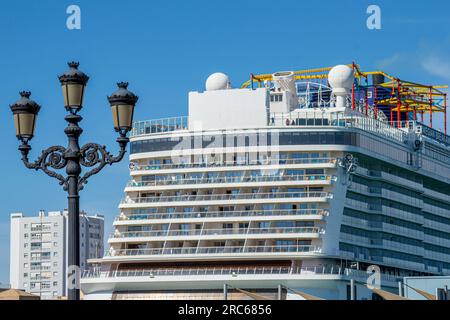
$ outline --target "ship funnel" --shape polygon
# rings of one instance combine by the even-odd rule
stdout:
[[[289,112],[297,108],[298,104],[296,89],[295,76],[294,72],[290,71],[283,71],[272,74],[272,79],[274,87],[273,92],[277,95],[282,94],[284,98],[282,98],[274,103],[271,103],[271,112]]]
[[[283,71],[281,72],[277,72],[272,75],[273,80],[275,87],[287,92],[296,93],[294,72],[290,71]]]

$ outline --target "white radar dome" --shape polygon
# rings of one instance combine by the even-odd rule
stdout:
[[[353,69],[345,65],[337,65],[331,69],[328,75],[328,81],[330,85],[334,90],[332,91],[338,91],[342,90],[345,91],[345,89],[351,89],[354,79]]]
[[[226,74],[218,72],[212,74],[207,78],[205,86],[207,91],[219,90],[230,89],[231,87],[230,80],[229,78]]]

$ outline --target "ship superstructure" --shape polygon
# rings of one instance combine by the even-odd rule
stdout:
[[[382,72],[364,72],[355,64],[318,69],[251,76],[250,80],[237,89],[232,88],[229,78],[223,73],[211,74],[206,83],[206,92],[189,92],[189,116],[139,122],[135,123],[131,138],[130,179],[109,239],[109,249],[103,258],[91,261],[93,268],[83,273],[82,288],[86,297],[122,299],[215,299],[238,299],[263,297],[287,299],[305,298],[304,293],[327,299],[347,299],[351,294],[361,300],[377,297],[365,284],[375,271],[383,289],[395,292],[402,276],[450,274],[450,138],[446,133],[446,95],[442,86],[423,85],[398,79]],[[433,115],[439,112],[444,115],[444,132],[433,129]],[[430,124],[424,125],[424,113]]]

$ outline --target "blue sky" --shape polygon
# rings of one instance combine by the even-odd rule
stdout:
[[[25,169],[20,160],[9,105],[18,99],[18,92],[23,89],[31,90],[33,98],[42,105],[31,153],[32,158],[38,156],[41,149],[56,144],[66,145],[64,111],[57,75],[65,71],[67,61],[75,59],[81,62],[80,68],[91,76],[85,98],[82,143],[95,142],[108,145],[112,151],[117,152],[109,107],[106,96],[115,90],[115,82],[125,80],[130,82],[129,88],[141,97],[134,118],[141,120],[187,114],[187,91],[202,90],[207,76],[216,71],[226,72],[236,86],[248,79],[250,73],[268,73],[276,71],[330,66],[355,60],[364,70],[381,69],[410,81],[438,84],[450,84],[450,28],[447,21],[450,4],[447,0],[421,1],[365,1],[361,0],[319,1],[282,0],[236,1],[191,0],[187,1],[101,0],[80,1],[50,0],[30,1],[17,0],[3,3],[0,10],[0,83],[0,129],[4,139],[0,139],[1,156],[0,213],[0,282],[9,283],[9,213],[19,211],[34,216],[39,209],[56,210],[66,208],[66,196],[57,182],[44,175]],[[92,177],[82,194],[81,208],[91,213],[103,213],[106,217],[106,234],[110,232],[113,217],[118,214],[117,206],[123,195],[123,189],[128,177],[127,160]],[[379,4],[382,14],[382,30],[369,30],[366,26],[366,10],[369,4]],[[81,30],[67,30],[66,25],[66,9],[71,3],[81,7]],[[442,116],[433,122],[442,125]]]

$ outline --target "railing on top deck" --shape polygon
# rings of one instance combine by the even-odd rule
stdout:
[[[134,122],[132,131],[130,133],[130,137],[132,137],[149,134],[155,133],[159,133],[175,131],[182,130],[187,130],[188,126],[188,116],[181,116],[179,117],[164,118],[160,119],[143,121]]]
[[[280,127],[331,127],[354,128],[373,133],[392,139],[399,142],[404,143],[406,136],[406,132],[397,128],[390,126],[389,123],[359,115],[345,114],[343,112],[333,113],[326,113],[320,110],[321,111],[308,112],[302,111],[286,113],[270,113],[269,126]]]
[[[450,147],[450,136],[414,120],[405,121],[401,121],[400,125],[396,120],[391,123],[362,115],[354,114],[345,114],[342,112],[326,113],[324,108],[316,111],[302,109],[296,112],[284,113],[270,113],[269,117],[268,126],[281,126],[304,127],[314,126],[325,127],[340,127],[361,129],[361,130],[374,133],[402,143],[406,140],[406,131],[399,128],[407,128],[418,125],[422,127],[423,135],[433,140],[444,144]],[[130,137],[156,133],[162,133],[188,129],[188,116],[176,117],[134,122]]]

